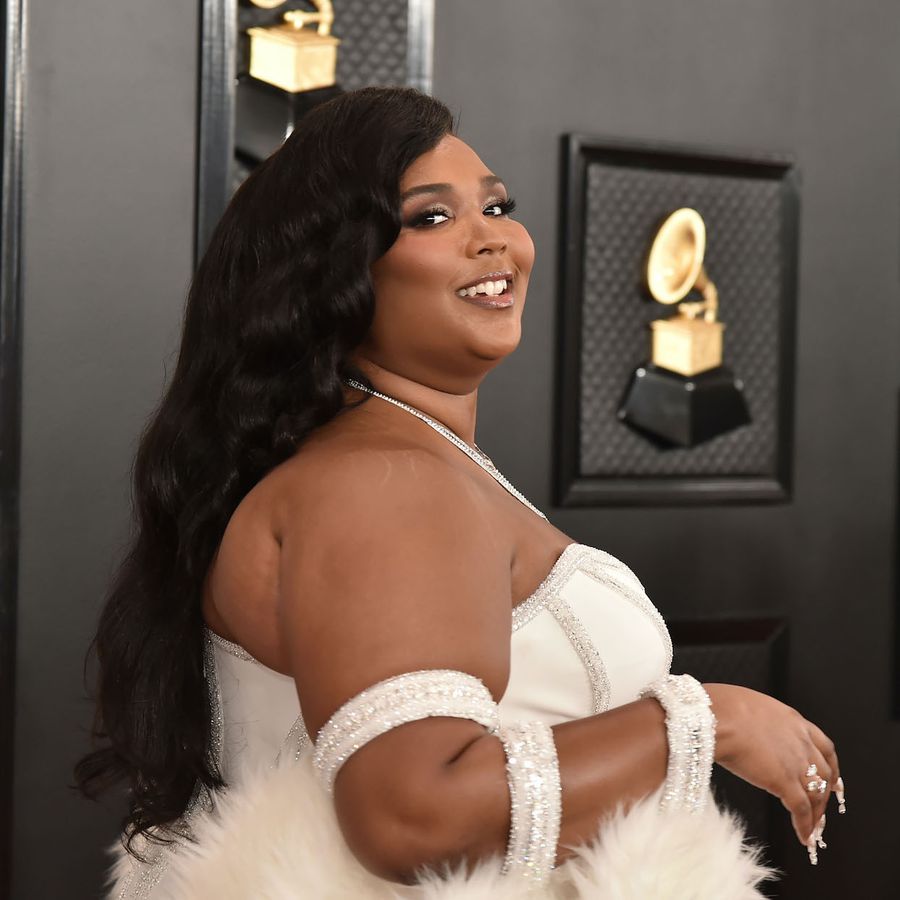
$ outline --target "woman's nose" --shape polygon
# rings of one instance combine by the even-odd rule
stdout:
[[[505,251],[507,247],[507,240],[490,221],[482,221],[473,227],[469,237],[468,248],[468,255],[475,257],[480,255],[499,254]]]

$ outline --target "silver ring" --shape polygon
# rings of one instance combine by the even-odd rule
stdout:
[[[811,793],[817,791],[824,794],[827,789],[829,783],[820,777],[816,779],[809,781],[806,787],[807,791]]]
[[[827,790],[828,784],[827,780],[818,775],[818,770],[815,763],[810,763],[807,768],[805,774],[807,778],[813,778],[806,785],[806,790],[811,793],[816,792],[823,793]]]

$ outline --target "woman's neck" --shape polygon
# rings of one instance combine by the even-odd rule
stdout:
[[[477,388],[467,393],[451,393],[388,370],[368,359],[358,358],[353,361],[375,389],[424,413],[449,428],[470,445],[474,443],[477,408]],[[356,390],[347,387],[348,400],[356,396]]]

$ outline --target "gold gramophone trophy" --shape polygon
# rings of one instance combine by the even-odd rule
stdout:
[[[313,107],[342,92],[336,84],[337,53],[340,40],[330,33],[335,18],[331,0],[309,0],[316,10],[289,10],[272,24],[268,15],[246,11],[248,18],[266,23],[246,28],[249,50],[247,73],[239,76],[236,94],[235,145],[239,155],[251,167],[266,158],[289,136],[299,119]],[[275,10],[288,0],[250,0],[253,6],[266,10]]]
[[[748,423],[750,418],[741,383],[722,362],[724,324],[718,321],[718,292],[703,267],[706,244],[705,223],[697,210],[682,207],[670,214],[659,227],[653,239],[646,265],[646,285],[652,297],[663,305],[676,306],[675,314],[651,322],[652,343],[651,362],[638,368],[633,375],[619,413],[620,419],[662,444],[690,447]],[[686,300],[692,291],[699,293],[700,300]]]
[[[337,51],[340,40],[331,34],[334,14],[331,0],[312,0],[316,12],[297,10],[285,12],[283,24],[270,27],[260,27],[247,29],[251,40],[250,53],[250,76],[291,93],[295,93],[333,86],[335,82]],[[283,0],[251,0],[255,5],[265,8],[276,8]],[[304,27],[311,24],[316,26],[315,30]]]

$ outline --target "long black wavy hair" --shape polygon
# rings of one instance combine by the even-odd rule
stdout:
[[[133,469],[134,529],[129,548],[111,586],[91,650],[97,659],[95,750],[76,763],[76,786],[91,798],[124,781],[130,803],[124,826],[128,849],[139,833],[165,840],[167,829],[185,810],[197,785],[217,788],[224,784],[210,753],[210,708],[203,668],[202,585],[228,521],[242,499],[269,471],[292,455],[311,431],[335,417],[343,409],[342,377],[368,381],[347,359],[369,330],[375,305],[369,267],[392,246],[399,232],[399,180],[406,167],[453,131],[452,115],[444,104],[410,88],[368,88],[341,95],[307,113],[285,143],[253,172],[235,194],[212,236],[189,291],[177,364],[169,386],[141,438]]]

